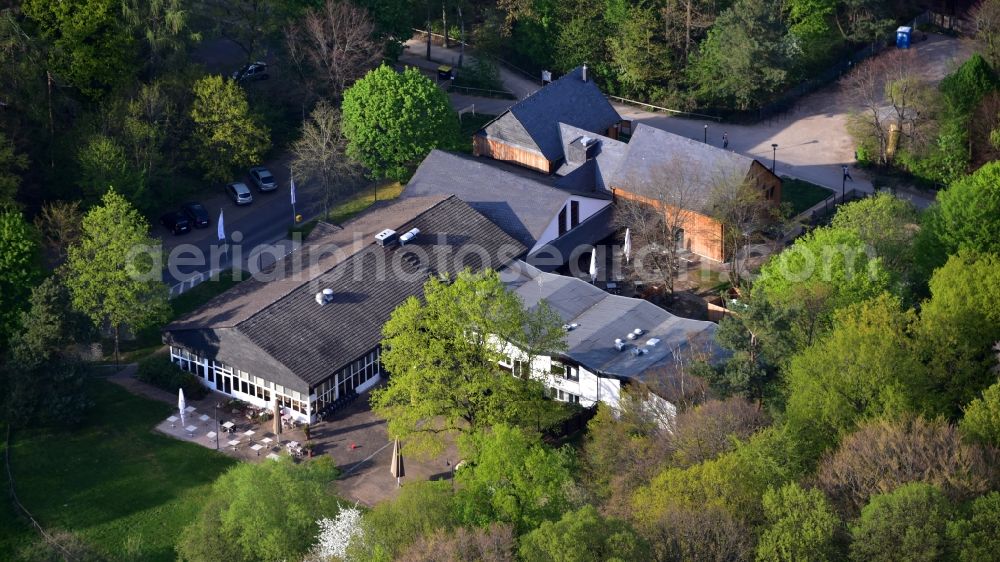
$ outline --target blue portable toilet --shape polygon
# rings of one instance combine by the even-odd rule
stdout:
[[[912,31],[912,27],[908,26],[902,26],[897,29],[896,36],[896,46],[902,49],[906,49],[910,48]]]

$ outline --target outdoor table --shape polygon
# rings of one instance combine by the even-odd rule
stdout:
[[[185,429],[189,435],[189,436],[193,437],[194,432],[198,429],[194,426],[192,425],[188,425],[190,426],[185,427]]]
[[[251,429],[244,432],[244,435],[249,436],[247,437],[254,435],[255,433],[255,431]]]
[[[212,439],[216,438],[217,434],[216,432],[212,431],[211,431],[206,434],[206,437],[211,440]]]
[[[261,441],[264,445],[269,446],[273,441],[272,439],[268,437],[264,437]]]
[[[224,427],[227,431],[231,432],[235,424],[230,421],[228,421],[224,423],[222,425],[223,429]]]
[[[207,415],[203,414],[198,418],[203,422],[206,422],[211,418]]]
[[[186,412],[190,413],[195,411],[196,409],[195,407],[191,406],[187,406],[185,409]]]
[[[257,456],[261,455],[260,454],[260,450],[264,448],[262,445],[258,444],[254,444],[254,445],[250,447],[250,448],[256,452]]]
[[[272,452],[267,455],[266,458],[273,460],[279,460],[280,458],[280,456]]]
[[[240,441],[238,440],[230,440],[228,443],[229,445],[233,447],[234,450],[236,450],[236,448],[240,443]]]
[[[175,427],[175,422],[178,421],[178,417],[171,415],[173,416],[168,417],[167,420],[171,425],[171,427]]]

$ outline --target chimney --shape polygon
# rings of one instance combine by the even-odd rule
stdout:
[[[585,62],[582,67],[582,79],[585,83],[586,82],[588,81],[587,70],[587,66]]]

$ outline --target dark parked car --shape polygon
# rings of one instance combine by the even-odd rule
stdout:
[[[252,195],[248,187],[243,182],[238,182],[234,183],[226,184],[226,190],[229,195],[237,205],[242,205],[251,203],[253,199]]]
[[[232,78],[237,81],[245,81],[264,80],[269,78],[269,74],[267,72],[267,64],[261,61],[257,61],[246,65],[241,69],[233,73]]]
[[[172,211],[161,216],[160,223],[174,234],[176,235],[189,232],[191,228],[189,219],[185,214],[179,211]]]
[[[277,183],[274,177],[267,168],[258,166],[250,169],[249,174],[251,179],[261,192],[267,192],[277,189]]]
[[[210,223],[208,213],[204,206],[197,202],[186,202],[181,207],[182,211],[196,228],[203,228],[208,227]]]

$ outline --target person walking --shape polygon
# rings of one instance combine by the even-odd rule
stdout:
[[[722,137],[723,141],[723,146],[722,144],[723,149],[727,149],[729,143],[728,132],[724,132]]]

